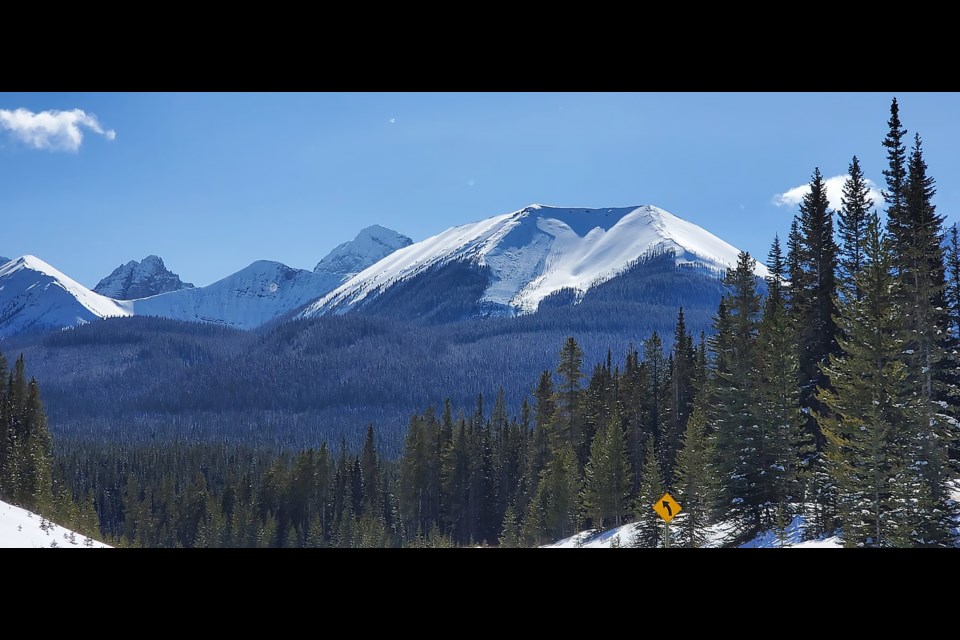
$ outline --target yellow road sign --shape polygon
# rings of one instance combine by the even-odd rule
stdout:
[[[665,493],[660,499],[655,502],[652,506],[655,511],[664,521],[668,523],[682,510],[680,506],[669,493]]]

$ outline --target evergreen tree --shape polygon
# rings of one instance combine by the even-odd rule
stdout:
[[[659,546],[663,540],[663,522],[653,509],[654,503],[662,497],[665,491],[653,438],[647,439],[645,462],[642,471],[641,488],[635,504],[635,512],[636,522],[634,542],[636,546],[653,548]]]
[[[953,339],[960,340],[960,237],[956,223],[950,227],[949,240],[949,245],[946,262],[948,283],[947,288],[947,301],[950,319],[950,334]]]
[[[838,214],[838,235],[840,240],[839,253],[839,273],[841,281],[848,285],[854,282],[864,263],[864,236],[870,211],[874,204],[869,194],[870,189],[860,166],[858,158],[854,155],[848,170],[849,175],[843,186],[842,206]],[[851,289],[857,298],[861,294],[855,284]]]
[[[533,500],[534,506],[534,522],[541,517],[543,530],[539,532],[540,541],[544,538],[554,540],[570,536],[575,533],[579,523],[579,509],[578,498],[580,491],[575,455],[569,444],[564,442],[555,450],[538,486],[538,490]]]
[[[754,411],[758,428],[756,432],[758,447],[756,458],[760,468],[758,480],[763,523],[766,527],[773,524],[777,513],[789,508],[791,502],[799,501],[802,495],[801,464],[813,452],[807,445],[799,403],[799,391],[797,384],[799,364],[794,342],[794,332],[789,320],[783,296],[768,296],[758,328],[757,338],[759,385]],[[774,256],[770,266],[771,280],[776,280],[782,268]]]
[[[819,409],[814,394],[817,387],[827,383],[819,367],[829,355],[837,352],[835,317],[837,249],[833,236],[832,214],[829,208],[826,185],[817,167],[810,182],[810,192],[805,194],[800,205],[800,243],[799,252],[801,280],[792,286],[792,304],[800,332],[799,339],[800,403],[802,407]],[[810,418],[806,426],[819,441],[821,437],[815,421]]]
[[[956,357],[951,351],[942,230],[943,217],[937,214],[932,199],[936,192],[934,179],[928,175],[920,137],[916,134],[908,165],[904,218],[901,227],[904,232],[899,248],[900,278],[908,340],[904,352],[907,356],[908,376],[916,393],[922,400],[922,419],[917,437],[918,447],[916,465],[920,465],[925,486],[924,491],[937,518],[923,518],[917,539],[926,544],[948,544],[952,542],[952,506],[947,484],[952,477],[948,451],[955,434],[951,424],[953,420],[945,409],[957,393],[949,385],[956,380]]]
[[[890,109],[890,117],[888,121],[888,132],[882,143],[887,152],[888,168],[883,171],[887,188],[882,194],[887,205],[887,232],[892,245],[894,268],[898,274],[902,265],[899,257],[905,254],[905,248],[910,245],[906,206],[907,176],[907,158],[906,147],[903,139],[908,131],[902,127],[899,115],[899,106],[897,100],[893,98]]]
[[[713,404],[710,419],[715,428],[718,483],[718,519],[733,519],[748,530],[758,530],[762,523],[766,498],[762,454],[762,435],[756,413],[759,397],[757,334],[760,297],[757,292],[753,258],[746,252],[740,252],[736,269],[729,269],[725,281],[730,291],[722,300],[715,322],[717,333],[713,338],[714,366],[712,385]]]
[[[775,237],[768,256],[768,268],[771,274],[765,279],[768,291],[766,302],[767,306],[780,306],[785,304],[784,288],[787,275],[787,262],[782,252],[779,236],[775,235]]]
[[[512,504],[508,506],[504,515],[504,519],[502,529],[499,540],[499,545],[504,548],[515,548],[521,546],[520,541],[520,529],[516,512]]]
[[[678,518],[681,537],[685,546],[692,547],[702,547],[706,541],[706,529],[714,501],[713,468],[714,454],[711,441],[707,434],[705,411],[701,408],[697,408],[690,417],[677,460],[676,485],[678,502],[682,505],[683,511]]]
[[[581,410],[582,389],[581,382],[584,376],[581,369],[583,353],[573,336],[567,338],[561,350],[557,371],[560,381],[557,392],[556,415],[560,436],[565,438],[575,453],[579,454],[583,440],[583,428]]]
[[[892,261],[886,239],[880,234],[878,217],[874,214],[870,218],[864,239],[864,264],[853,283],[843,285],[846,289],[838,318],[844,336],[840,338],[841,356],[832,356],[825,369],[832,387],[818,390],[818,396],[829,410],[817,416],[827,438],[826,462],[837,491],[837,510],[846,546],[888,546],[894,543],[895,534],[902,524],[914,520],[894,501],[893,486],[905,471],[903,446],[909,442],[920,418],[916,401],[908,389],[906,368],[899,357],[903,340],[903,313],[897,300],[896,283],[892,276]],[[861,293],[859,300],[852,292],[855,285]]]
[[[590,458],[585,470],[583,497],[583,506],[586,515],[591,518],[594,527],[602,530],[610,525],[619,526],[622,522],[622,517],[626,514],[630,487],[629,466],[626,449],[626,444],[619,414],[614,413],[605,427],[599,430],[592,443]]]
[[[695,391],[695,364],[696,354],[692,337],[687,331],[682,307],[680,307],[674,334],[674,344],[669,364],[668,400],[661,452],[665,481],[670,484],[674,476],[674,467],[683,434],[692,409]]]
[[[359,463],[361,471],[362,503],[362,509],[363,513],[370,512],[378,517],[382,516],[383,508],[382,483],[380,466],[375,444],[373,424],[368,427]]]

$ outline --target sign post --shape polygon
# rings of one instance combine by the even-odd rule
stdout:
[[[669,524],[676,516],[682,510],[680,506],[669,493],[665,493],[662,497],[653,504],[652,507],[659,517],[664,520],[664,548],[669,548],[670,542],[670,531]]]

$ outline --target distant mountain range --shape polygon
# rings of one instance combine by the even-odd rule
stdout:
[[[206,287],[194,287],[166,268],[161,257],[153,256],[121,265],[91,291],[33,255],[0,264],[0,337],[70,327],[107,317],[139,315],[217,324],[240,329],[252,329],[282,317],[311,318],[330,314],[363,313],[414,321],[443,322],[493,316],[506,317],[530,314],[542,308],[577,304],[590,290],[623,276],[644,257],[671,253],[678,268],[698,269],[716,275],[735,265],[738,250],[718,237],[655,206],[594,209],[532,205],[519,211],[452,228],[420,242],[378,225],[364,229],[351,241],[339,245],[320,261],[313,271],[292,268],[278,262],[260,261]],[[766,275],[766,268],[758,264],[757,276]]]

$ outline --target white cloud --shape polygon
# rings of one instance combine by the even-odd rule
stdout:
[[[849,177],[848,173],[827,178],[825,182],[829,204],[832,209],[837,210],[841,207],[842,189],[844,183]],[[777,206],[795,206],[799,204],[804,196],[811,190],[808,182],[788,190],[773,197],[773,203]],[[867,178],[866,183],[869,189],[869,195],[872,199],[874,207],[880,208],[883,204],[883,196],[873,181]]]
[[[116,132],[112,130],[104,130],[96,116],[79,109],[74,109],[69,111],[47,110],[36,113],[23,108],[12,110],[0,109],[0,130],[8,130],[17,139],[34,148],[55,151],[77,151],[82,144],[84,128],[101,135],[112,142],[116,137]]]

